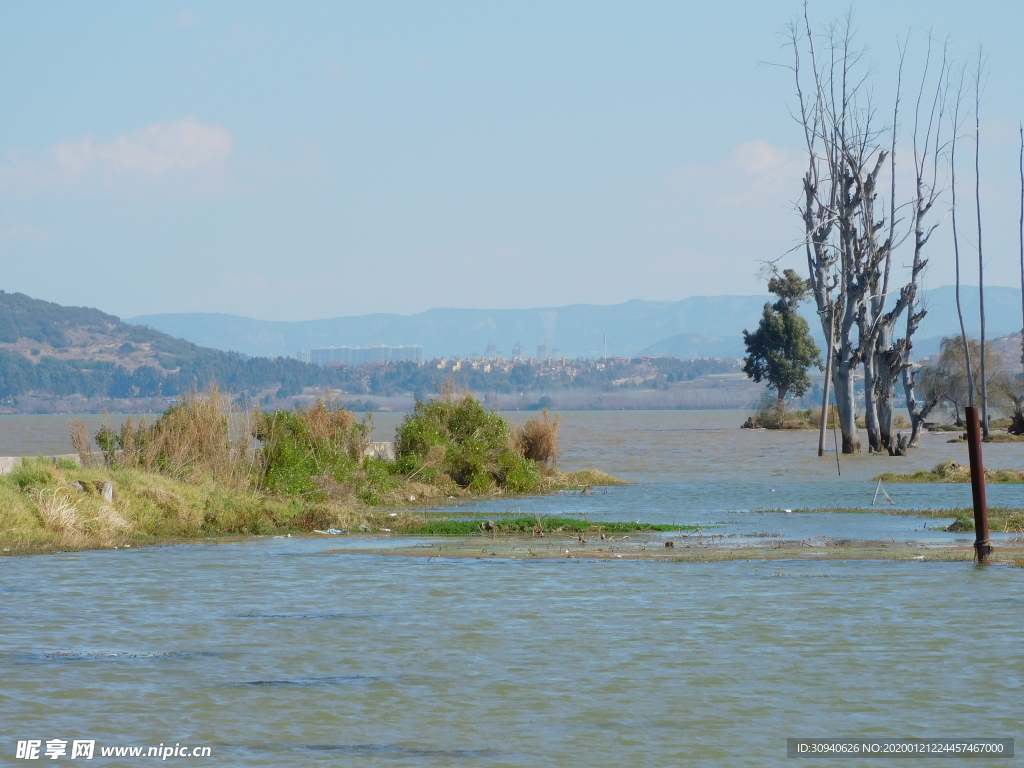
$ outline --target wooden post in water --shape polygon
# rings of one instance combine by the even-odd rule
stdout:
[[[982,453],[982,441],[978,407],[971,405],[966,408],[967,433],[976,534],[975,548],[978,562],[983,564],[994,551],[989,536],[988,514]]]

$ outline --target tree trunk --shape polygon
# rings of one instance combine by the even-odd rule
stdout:
[[[883,391],[879,396],[876,402],[876,406],[879,410],[879,443],[883,452],[888,452],[895,443],[893,439],[893,393],[889,391]]]
[[[834,319],[830,317],[828,335],[825,376],[823,383],[823,400],[821,417],[819,427],[819,434],[818,457],[824,456],[825,451],[825,440],[830,404],[830,392],[832,380],[834,337]]]
[[[860,452],[860,440],[856,425],[855,368],[847,358],[836,361],[833,374],[834,393],[839,416],[840,426],[842,434],[842,453],[847,455]]]
[[[891,453],[894,443],[892,436],[893,404],[896,381],[900,372],[898,368],[894,370],[894,364],[899,365],[901,358],[892,347],[892,326],[888,323],[884,323],[879,336],[877,349],[883,350],[876,355],[875,362],[876,383],[874,388],[875,394],[875,403],[879,434],[879,446],[877,450]]]
[[[911,433],[908,445],[912,447],[919,447],[921,433],[926,419],[935,406],[937,402],[927,402],[919,404],[916,394],[916,384],[914,376],[914,371],[910,366],[903,370],[903,383],[908,413],[911,421]]]
[[[909,447],[919,447],[920,437],[924,420],[922,416],[913,414],[912,419],[911,433],[909,443],[908,442]]]
[[[865,424],[867,432],[869,453],[881,451],[881,447],[878,418],[876,403],[876,376],[875,365],[877,361],[877,356],[870,352],[865,356],[864,365]]]

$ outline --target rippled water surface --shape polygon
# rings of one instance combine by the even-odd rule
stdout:
[[[550,766],[782,765],[788,737],[986,736],[1020,738],[1024,680],[1024,569],[959,563],[547,561],[441,560],[376,556],[373,540],[361,540],[367,555],[327,555],[337,540],[296,538],[0,559],[0,751],[12,764],[17,739],[96,739],[99,745],[199,744],[213,747],[207,765]],[[735,532],[787,530],[794,537],[832,531],[941,539],[955,535],[925,529],[924,519],[866,514],[787,514],[783,509],[810,506],[870,506],[874,474],[896,467],[927,468],[946,458],[965,460],[965,448],[932,435],[910,459],[844,458],[837,476],[834,456],[815,458],[815,435],[740,432],[738,413],[565,413],[563,466],[597,466],[639,483],[592,494],[495,502],[480,509],[534,508],[555,514],[716,524]],[[967,505],[964,486],[886,486],[894,501],[906,507]],[[1023,446],[986,446],[989,466],[1020,468]],[[990,488],[1021,507],[1019,486]],[[394,424],[378,414],[378,438]]]

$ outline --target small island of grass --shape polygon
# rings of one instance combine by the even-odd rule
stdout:
[[[102,453],[96,452],[79,422],[71,432],[81,462],[29,459],[0,479],[0,546],[3,554],[94,549],[226,537],[326,531],[425,533],[433,526],[452,524],[461,531],[468,521],[439,519],[426,506],[505,495],[528,495],[625,483],[596,469],[562,473],[556,467],[559,421],[546,412],[518,428],[468,396],[443,395],[439,400],[418,403],[398,429],[393,459],[368,454],[370,422],[359,423],[351,412],[320,402],[305,410],[227,414],[223,399],[215,389],[207,395],[192,394],[170,408],[153,424],[126,422],[118,433],[106,426],[95,436]],[[545,533],[554,522],[542,522]]]

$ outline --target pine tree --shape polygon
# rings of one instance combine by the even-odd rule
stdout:
[[[820,350],[810,336],[808,323],[797,312],[797,307],[810,291],[810,282],[801,278],[794,270],[786,269],[781,277],[777,275],[769,280],[768,287],[770,293],[780,298],[773,304],[766,302],[758,328],[754,333],[742,331],[748,356],[744,360],[744,372],[756,382],[767,381],[770,387],[775,390],[781,404],[791,392],[796,397],[802,396],[811,385],[807,370],[812,365],[821,366]]]

